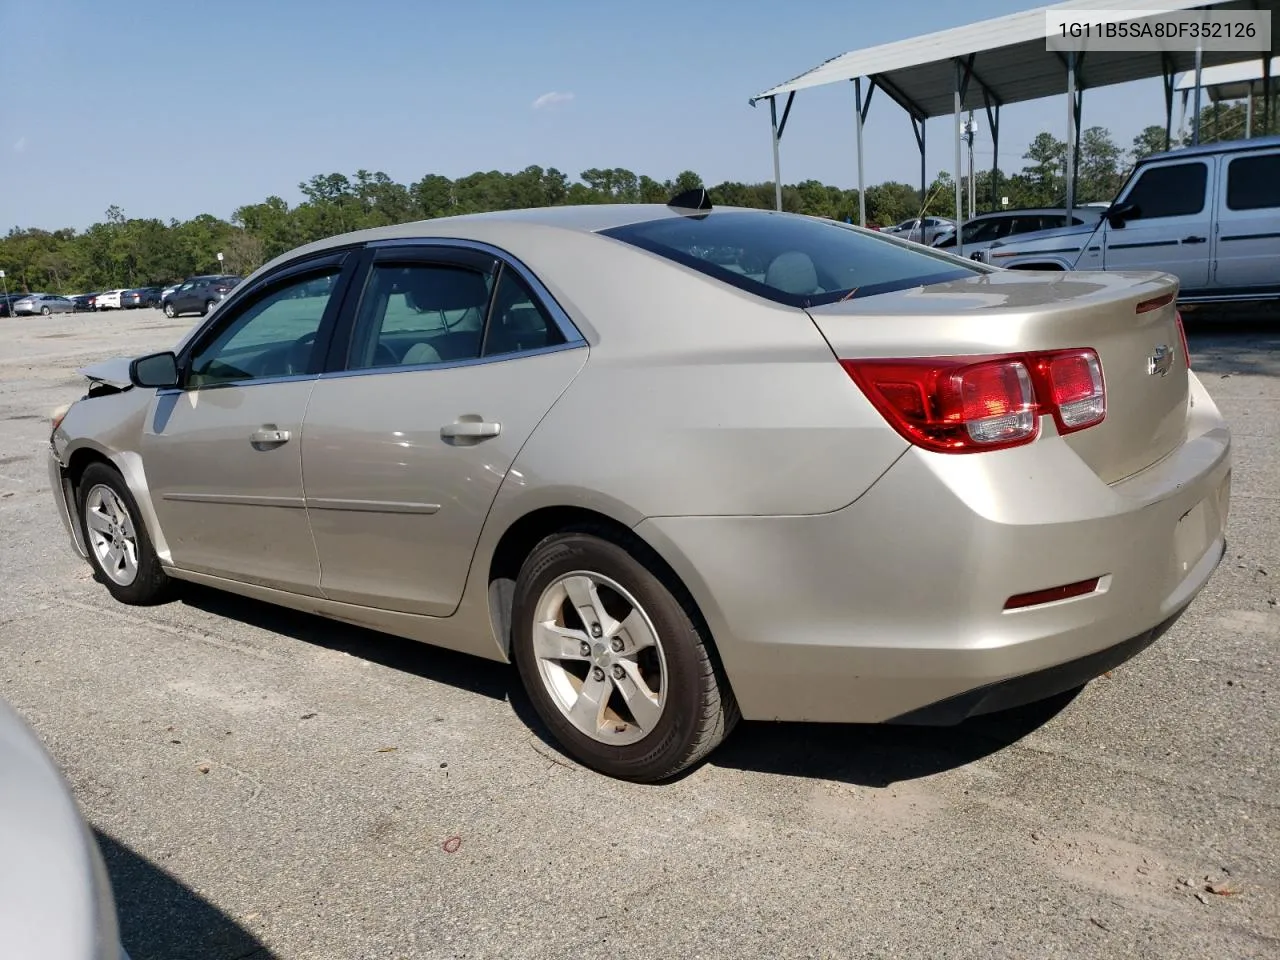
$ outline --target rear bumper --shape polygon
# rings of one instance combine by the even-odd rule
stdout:
[[[781,517],[650,518],[636,529],[670,561],[693,594],[711,630],[744,715],[749,719],[946,723],[1076,686],[1137,652],[1173,622],[1206,583],[1222,557],[1230,491],[1230,434],[1216,407],[1196,380],[1187,441],[1170,456],[1124,482],[1104,485],[1060,439],[1050,435],[1026,447],[973,456],[950,456],[911,449],[856,503],[828,515]],[[1087,596],[1005,611],[1010,596],[1098,577],[1099,586]]]

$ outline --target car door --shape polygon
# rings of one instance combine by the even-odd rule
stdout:
[[[344,353],[336,352],[311,397],[303,433],[302,460],[307,508],[322,572],[321,589],[329,599],[404,612],[447,617],[458,605],[485,518],[520,448],[586,360],[585,343],[531,273],[492,252],[454,246],[391,244],[371,253]]]
[[[1204,289],[1209,284],[1212,226],[1211,186],[1213,179],[1215,157],[1198,157],[1184,160],[1160,162],[1144,167],[1119,201],[1136,205],[1135,212],[1126,215],[1120,225],[1110,223],[1105,231],[1103,256],[1106,270],[1157,270],[1177,275],[1184,293]]]
[[[176,567],[211,575],[315,596],[319,590],[319,570],[302,495],[301,436],[304,415],[338,311],[338,291],[299,300],[292,292],[320,275],[342,276],[352,257],[340,252],[285,267],[260,280],[215,314],[179,357],[182,387],[158,392],[147,413],[141,443],[143,464],[156,513]]]
[[[1273,147],[1234,153],[1221,159],[1215,258],[1214,287],[1223,292],[1273,291],[1280,287],[1280,150]]]

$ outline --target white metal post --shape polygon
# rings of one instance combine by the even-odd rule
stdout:
[[[1245,139],[1250,139],[1252,136],[1252,132],[1254,105],[1254,91],[1255,85],[1252,79],[1249,83],[1249,89],[1246,106],[1246,116]]]
[[[1202,83],[1202,44],[1198,41],[1195,56],[1195,77],[1194,100],[1193,129],[1192,144],[1197,146],[1200,142],[1201,87]]]
[[[866,210],[864,180],[863,123],[863,107],[861,77],[855,77],[854,81],[855,91],[856,121],[857,182],[859,209],[859,226],[866,227]]]
[[[775,188],[775,196],[776,210],[782,211],[782,194],[780,172],[780,157],[778,127],[776,107],[776,95],[769,98],[770,108]]]

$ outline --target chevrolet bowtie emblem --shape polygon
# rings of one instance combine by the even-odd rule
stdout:
[[[1154,354],[1147,358],[1147,375],[1154,375],[1158,374],[1163,377],[1168,374],[1173,364],[1173,352],[1167,345],[1161,344],[1155,348]]]

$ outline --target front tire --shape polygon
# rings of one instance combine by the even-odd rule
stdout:
[[[163,311],[166,317],[173,318],[177,316],[177,312],[172,303],[167,302],[163,306]]]
[[[136,502],[119,472],[105,463],[93,463],[85,469],[77,489],[79,515],[91,564],[108,590],[117,601],[132,605],[150,605],[165,599],[172,582],[162,568],[139,512]]]
[[[41,315],[47,317],[51,315],[51,309],[47,306],[41,308]]]
[[[683,589],[666,573],[646,546],[638,541],[617,542],[609,531],[568,530],[543,539],[526,560],[517,579],[513,601],[512,651],[524,686],[537,713],[569,755],[590,768],[618,778],[642,782],[664,781],[707,756],[731,731],[739,716],[736,702],[711,653],[710,644]]]

